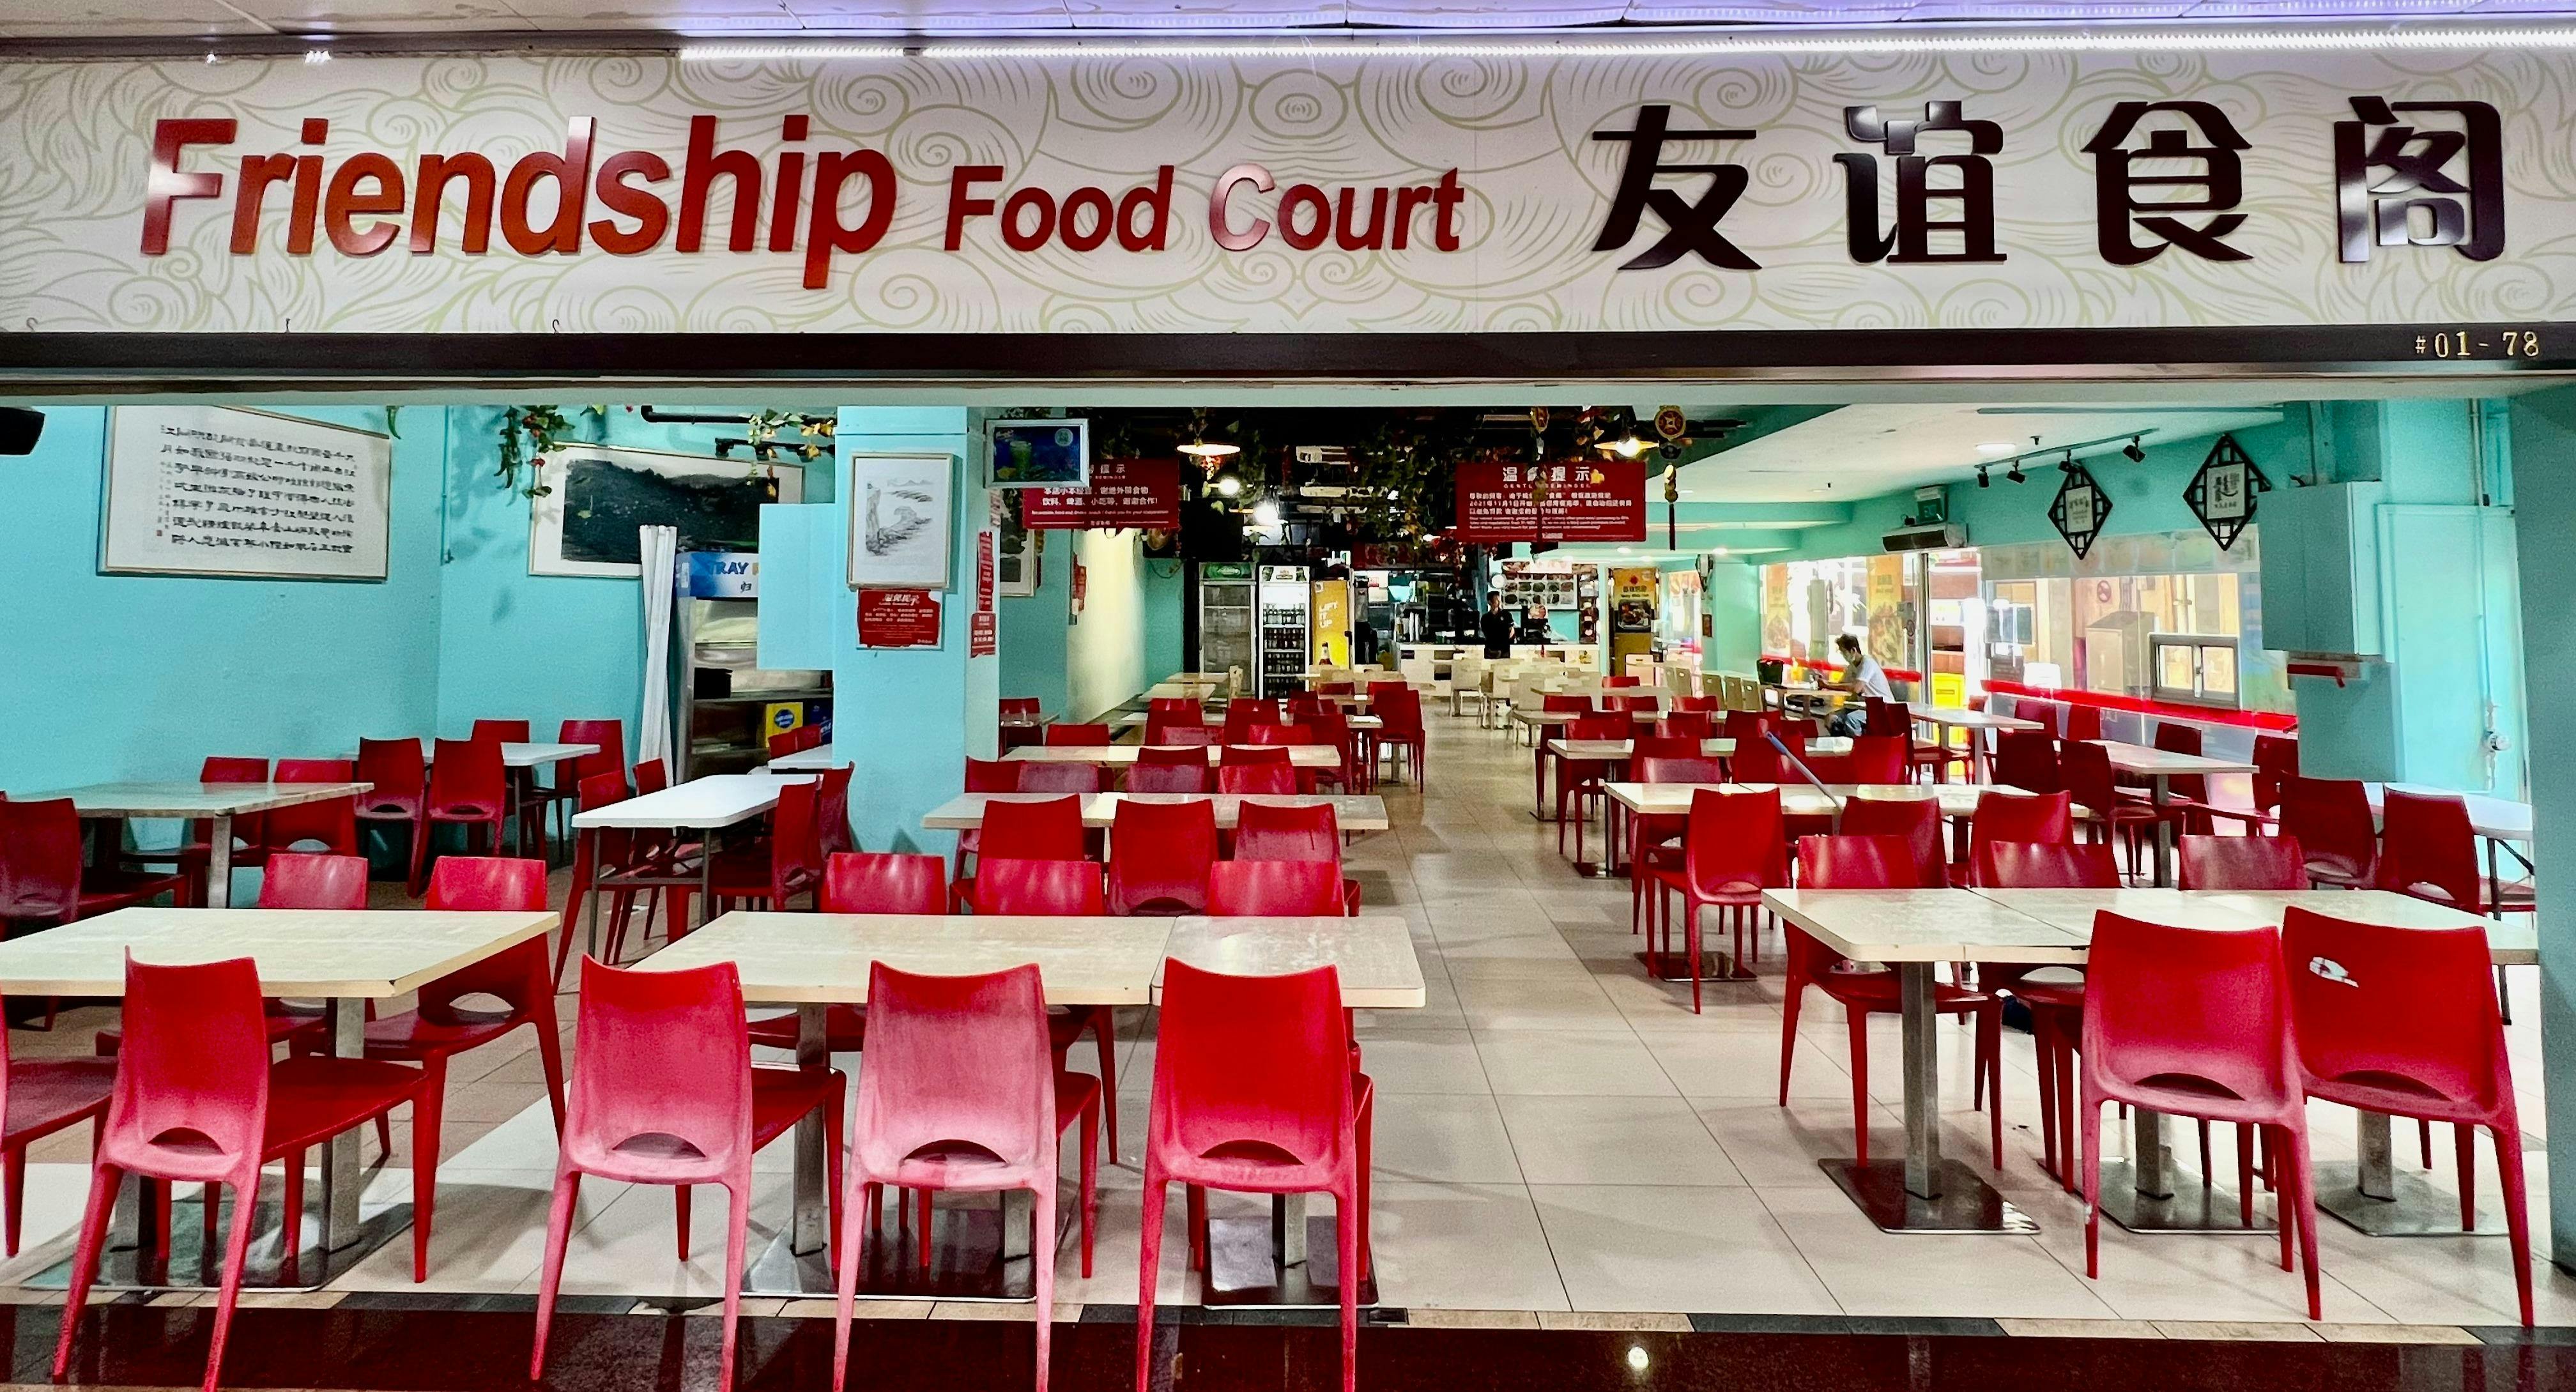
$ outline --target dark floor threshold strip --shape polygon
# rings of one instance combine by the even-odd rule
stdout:
[[[2576,1330],[2477,1330],[2485,1343],[2447,1345],[1998,1337],[1994,1321],[1789,1318],[1694,1315],[1692,1333],[1368,1326],[1360,1332],[1361,1385],[1374,1392],[1472,1388],[1512,1392],[1637,1392],[1651,1388],[1835,1389],[1839,1392],[1991,1392],[1995,1388],[2065,1386],[2092,1392],[2298,1392],[2304,1389],[2402,1389],[2406,1392],[2519,1392],[2576,1386]],[[634,1309],[633,1296],[567,1299],[543,1384],[525,1380],[532,1321],[522,1308],[424,1308],[370,1292],[328,1309],[254,1308],[239,1313],[223,1382],[243,1391],[476,1392],[537,1387],[568,1392],[695,1392],[715,1386],[719,1320],[599,1312],[601,1306]],[[1158,1342],[1179,1358],[1186,1392],[1330,1392],[1339,1386],[1339,1337],[1331,1321],[1303,1311],[1217,1311],[1183,1307],[1158,1312]],[[1028,1387],[1032,1329],[1025,1323],[959,1320],[863,1320],[853,1332],[853,1385],[879,1392]],[[199,1308],[106,1305],[84,1320],[70,1384],[93,1387],[180,1388],[197,1384],[210,1312]],[[735,1380],[742,1392],[806,1392],[830,1384],[832,1329],[829,1319],[745,1318]],[[1052,1385],[1062,1392],[1130,1392],[1135,1378],[1133,1308],[1099,1305],[1055,1331]],[[12,1382],[44,1385],[61,1307],[19,1306],[0,1310]]]

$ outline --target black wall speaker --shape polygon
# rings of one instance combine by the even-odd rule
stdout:
[[[42,412],[27,408],[0,407],[0,455],[25,455],[33,451],[42,432],[44,417]]]

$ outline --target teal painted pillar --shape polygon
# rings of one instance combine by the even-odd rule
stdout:
[[[1760,570],[1744,561],[1716,560],[1710,566],[1702,602],[1710,619],[1710,632],[1703,644],[1702,671],[1752,676],[1760,656]]]
[[[2553,547],[2534,545],[2520,548],[2522,636],[2529,707],[2527,738],[2537,856],[2541,863],[2557,849],[2576,843],[2576,620],[2576,572]],[[2541,959],[2541,1025],[2551,1174],[2576,1174],[2576,882],[2564,872],[2539,877],[2536,921]],[[2510,411],[2517,519],[2532,537],[2561,537],[2576,532],[2576,389],[2561,388],[2514,399]],[[2576,1186],[2556,1186],[2550,1205],[2550,1249],[2576,1256]]]
[[[835,748],[853,764],[852,817],[861,848],[948,853],[954,834],[924,832],[920,820],[927,811],[963,790],[964,759],[996,756],[999,658],[968,656],[969,628],[975,597],[977,537],[990,528],[982,466],[980,414],[963,407],[870,407],[839,409],[836,442],[841,463],[835,504],[841,548],[847,545],[852,454],[872,452],[938,452],[954,457],[955,479],[948,590],[942,595],[941,640],[936,648],[864,649],[857,643],[855,595],[846,586],[843,549],[832,549],[833,563],[819,580],[831,593],[835,686]]]

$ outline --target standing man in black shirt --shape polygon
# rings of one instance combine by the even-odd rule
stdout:
[[[1480,630],[1484,645],[1484,655],[1488,660],[1510,658],[1514,624],[1511,614],[1506,610],[1502,593],[1498,590],[1489,591],[1487,608],[1480,618]]]

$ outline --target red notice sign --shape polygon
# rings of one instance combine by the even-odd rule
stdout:
[[[996,615],[989,609],[975,611],[970,614],[969,645],[969,658],[994,656],[997,652]]]
[[[977,539],[975,611],[988,612],[992,610],[995,594],[995,536],[990,530],[978,531]]]
[[[1641,461],[1577,461],[1532,464],[1477,462],[1458,464],[1455,537],[1462,542],[1482,544],[1515,541],[1627,542],[1646,539],[1646,467]]]
[[[857,623],[860,645],[871,648],[938,647],[940,640],[940,605],[936,596],[925,590],[899,589],[865,589],[857,592]]]
[[[1103,459],[1093,461],[1088,488],[1041,488],[1024,490],[1021,501],[1023,525],[1031,529],[1178,529],[1181,492],[1178,459]]]

